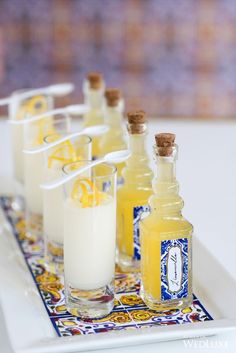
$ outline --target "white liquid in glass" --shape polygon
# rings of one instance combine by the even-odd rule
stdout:
[[[13,167],[15,179],[21,183],[25,182],[24,181],[24,160],[23,151],[22,153],[24,143],[23,142],[23,126],[19,126],[15,125],[11,126],[11,139],[12,143],[13,163]]]
[[[63,219],[64,203],[63,186],[50,190],[43,190],[43,216],[44,232],[48,240],[63,245]],[[59,178],[61,175],[61,170],[47,169],[47,175],[51,180]]]
[[[108,196],[108,198],[101,206],[82,208],[71,199],[66,200],[64,208],[64,263],[65,277],[67,282],[71,287],[83,290],[92,290],[97,289],[109,284],[114,277],[115,265],[116,226],[116,202],[113,197]]]
[[[27,206],[29,211],[35,214],[42,215],[43,211],[43,195],[42,191],[39,186],[43,181],[44,173],[43,156],[42,152],[38,154],[31,155],[29,154],[25,154],[24,159],[25,171],[24,169],[25,181],[25,197]]]

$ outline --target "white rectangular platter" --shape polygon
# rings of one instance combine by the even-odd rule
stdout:
[[[105,333],[66,337],[58,337],[51,323],[41,298],[13,234],[10,226],[2,210],[0,210],[0,299],[11,343],[15,352],[26,353],[74,352],[107,348],[115,348],[125,346],[149,343],[218,334],[230,330],[236,330],[236,310],[234,298],[236,290],[236,283],[218,262],[195,237],[193,256],[194,262],[193,266],[194,276],[194,292],[214,320],[205,322],[187,323],[178,325],[162,326],[132,330],[116,331]]]

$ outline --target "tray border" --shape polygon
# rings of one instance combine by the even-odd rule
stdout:
[[[66,337],[60,337],[53,335],[51,330],[45,334],[42,330],[40,339],[33,339],[31,343],[23,342],[19,345],[13,342],[13,346],[16,352],[48,353],[53,352],[69,352],[90,350],[94,349],[111,348],[151,343],[170,340],[196,337],[216,334],[231,330],[236,330],[236,319],[221,318],[211,321],[194,323],[194,325],[188,324],[172,326],[160,326],[148,328],[144,330],[107,332],[106,335],[86,335]],[[7,247],[12,249],[14,254],[13,258],[9,259],[5,259],[7,264],[11,263],[11,266],[16,275],[23,278],[35,289],[35,284],[33,278],[29,272],[23,274],[22,269],[27,268],[23,255],[18,246],[18,243],[15,236],[10,237],[5,234],[3,241]],[[12,233],[9,223],[1,208],[0,214],[3,222],[2,231],[4,233]],[[37,302],[38,307],[45,308],[39,295],[34,296],[33,300]],[[15,289],[14,284],[8,277],[5,282],[9,287]],[[44,308],[45,315],[42,315],[41,320],[45,322],[45,316],[52,327],[51,323],[48,319],[47,313]],[[5,315],[7,311],[4,305],[4,299],[2,302],[3,311]],[[9,322],[6,315],[6,320],[8,331],[10,331]],[[29,300],[27,304],[32,309],[32,304]],[[9,334],[11,338],[14,342],[13,334]],[[200,242],[196,239],[195,246]],[[22,262],[19,268],[18,261]],[[20,294],[24,297],[24,293]],[[236,288],[235,282],[234,287]],[[3,297],[0,292],[1,297]]]

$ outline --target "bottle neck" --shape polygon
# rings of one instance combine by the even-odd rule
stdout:
[[[159,197],[164,197],[164,198],[173,196],[178,194],[179,187],[178,183],[176,179],[176,158],[172,156],[166,157],[160,156],[156,156],[157,169],[156,176],[153,181],[153,187],[155,194]]]
[[[106,106],[104,109],[104,119],[105,123],[111,127],[112,129],[113,125],[115,127],[122,127],[123,115],[121,111],[118,107],[112,107]]]
[[[129,147],[131,154],[130,158],[126,162],[126,166],[123,171],[123,174],[125,181],[130,188],[151,189],[151,183],[153,176],[152,170],[149,165],[149,158],[146,149],[146,142],[147,134],[145,131],[144,133],[136,134],[129,133]]]
[[[139,156],[146,155],[146,139],[147,135],[146,133],[138,134],[133,134],[129,133],[129,148],[131,152],[131,158],[134,157]]]
[[[174,157],[165,157],[157,156],[157,183],[172,183],[176,182],[176,161]]]
[[[157,171],[156,176],[153,180],[152,184],[153,184],[154,195],[150,199],[150,204],[153,212],[157,212],[156,213],[158,217],[170,217],[181,216],[181,211],[183,207],[183,201],[179,194],[179,184],[176,178],[176,155],[167,157],[160,156],[156,156],[157,167]]]
[[[101,108],[103,104],[103,90],[93,90],[89,89],[85,92],[84,96],[85,100],[85,104],[89,106],[91,110],[92,109],[101,109]]]

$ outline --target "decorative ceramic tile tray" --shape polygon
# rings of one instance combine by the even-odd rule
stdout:
[[[236,327],[236,320],[229,320],[236,317],[235,312],[229,310],[229,303],[222,306],[217,300],[220,292],[224,292],[221,301],[227,293],[227,287],[233,287],[235,293],[236,285],[226,272],[221,267],[220,269],[227,283],[226,287],[222,289],[222,282],[216,293],[217,283],[213,281],[216,269],[220,266],[206,251],[199,242],[195,242],[194,251],[198,250],[194,268],[198,266],[193,276],[198,279],[192,306],[181,311],[174,310],[163,313],[157,313],[148,309],[139,296],[139,274],[125,274],[117,271],[115,279],[116,297],[114,309],[107,317],[100,319],[83,321],[67,312],[64,301],[64,292],[63,277],[58,277],[45,270],[43,256],[43,241],[25,236],[24,227],[24,215],[22,211],[13,210],[11,197],[1,197],[2,215],[3,228],[0,237],[3,244],[2,250],[5,256],[5,265],[0,277],[2,285],[1,292],[4,313],[9,331],[14,326],[15,338],[21,335],[23,322],[28,319],[28,324],[33,326],[28,330],[34,332],[33,338],[24,341],[20,351],[35,352],[49,352],[49,346],[52,352],[66,352],[107,347],[115,347],[124,345],[166,340],[212,334]],[[9,312],[11,288],[21,292],[17,299],[19,307],[14,325],[7,319],[14,311],[14,304]],[[21,296],[26,305],[27,311],[21,311]],[[20,276],[24,277],[20,287],[16,283]],[[32,316],[32,310],[38,311],[38,315]],[[210,268],[214,269],[214,273],[210,273]],[[12,284],[10,278],[15,278]]]

